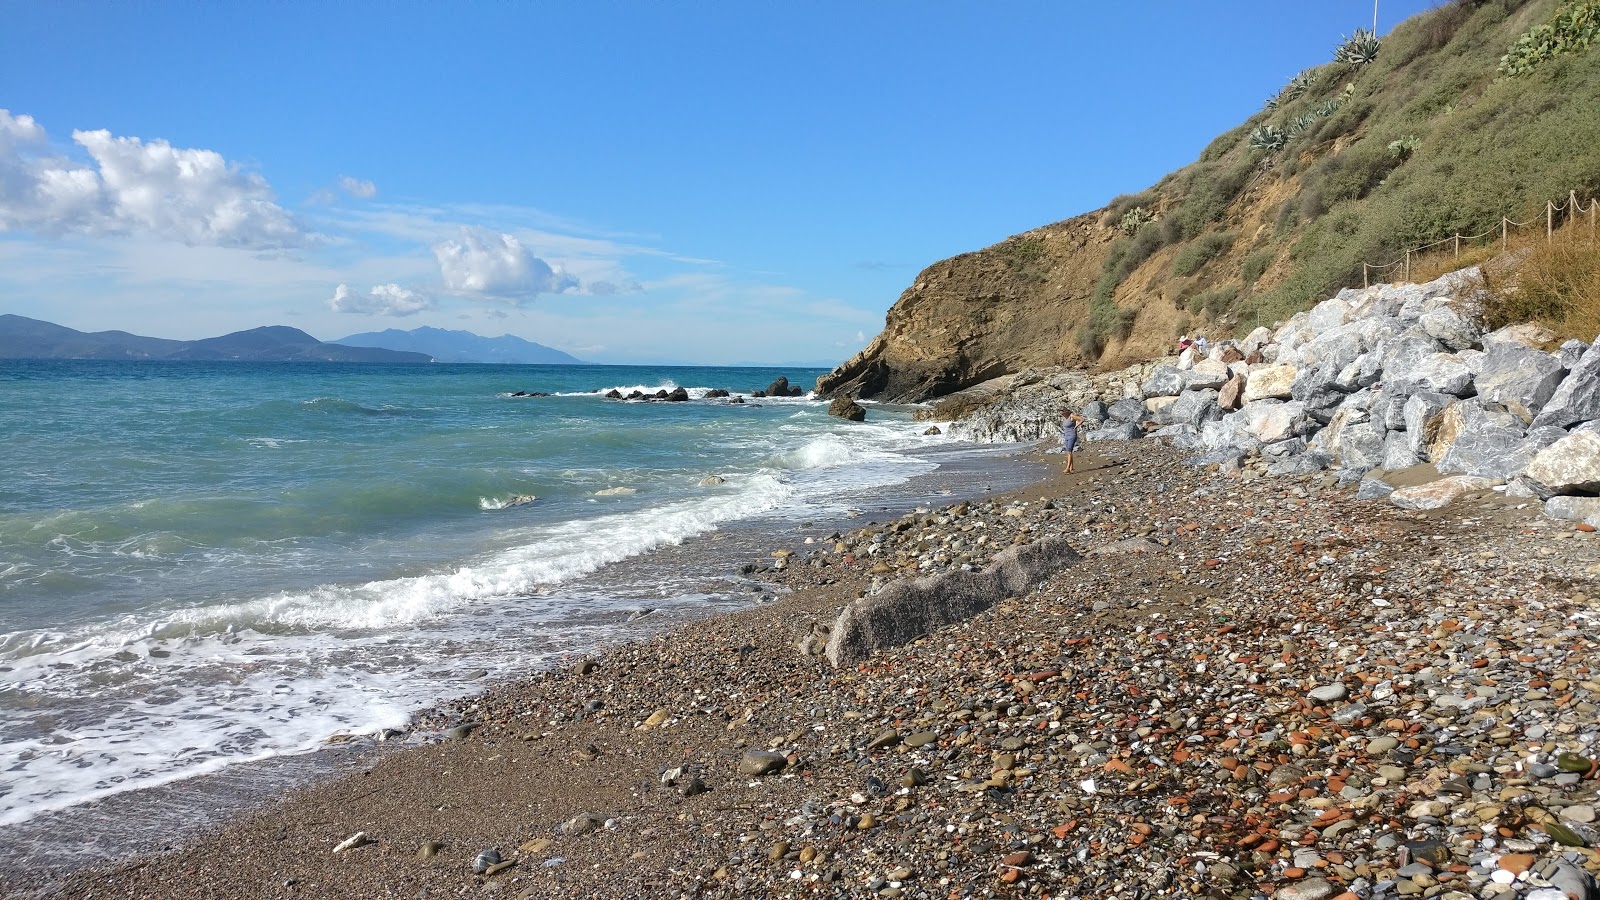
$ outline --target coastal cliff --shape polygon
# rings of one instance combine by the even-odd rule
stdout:
[[[1098,215],[1091,214],[1045,226],[986,249],[937,262],[923,270],[890,310],[884,331],[857,355],[818,381],[818,391],[827,396],[863,396],[893,402],[915,401],[952,392],[1032,366],[1090,362],[1075,350],[1073,333],[1088,313],[1090,294],[1116,233],[1097,224]]]
[[[1045,367],[1116,367],[1162,355],[1183,333],[1225,338],[1279,322],[1346,287],[1360,287],[1366,267],[1406,260],[1407,269],[1382,268],[1373,281],[1393,281],[1415,267],[1433,268],[1419,281],[1502,252],[1502,217],[1534,222],[1527,234],[1544,230],[1546,204],[1600,195],[1600,43],[1592,32],[1600,3],[1550,0],[1457,0],[1408,19],[1380,39],[1366,32],[1330,44],[1335,59],[1296,74],[1243,123],[1213,140],[1194,161],[1143,191],[1118,197],[1104,207],[927,266],[887,312],[884,329],[862,351],[817,382],[818,394],[911,403],[943,396],[997,377]],[[1565,337],[1593,337],[1588,321],[1557,309],[1543,322]],[[1442,239],[1443,261],[1407,252]],[[1479,241],[1452,242],[1454,235],[1488,235]]]

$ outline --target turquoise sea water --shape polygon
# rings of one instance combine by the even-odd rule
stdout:
[[[906,411],[875,407],[867,424],[834,420],[814,398],[753,399],[741,406],[699,396],[714,386],[747,395],[781,375],[809,387],[819,371],[658,367],[275,364],[143,362],[0,361],[0,825],[135,787],[155,785],[236,762],[315,749],[331,736],[401,726],[417,707],[470,690],[478,671],[511,672],[608,638],[629,609],[715,603],[749,595],[724,572],[640,563],[648,551],[759,518],[798,519],[843,514],[861,495],[935,468],[925,452],[938,445]],[[695,398],[687,403],[621,403],[594,392],[681,386]],[[511,397],[518,390],[551,392],[550,398]]]

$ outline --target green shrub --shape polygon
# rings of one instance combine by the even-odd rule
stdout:
[[[1357,142],[1342,153],[1324,158],[1308,175],[1305,189],[1317,191],[1322,204],[1330,208],[1341,201],[1360,199],[1368,195],[1403,160],[1388,151],[1384,145],[1370,139]],[[1302,206],[1302,220],[1311,218]]]
[[[1142,192],[1134,194],[1125,194],[1117,196],[1108,204],[1104,222],[1108,225],[1117,225],[1129,211],[1137,207],[1153,208],[1157,199],[1151,192]]]
[[[1209,162],[1221,158],[1247,138],[1251,130],[1251,124],[1247,122],[1224,133],[1211,141],[1202,152],[1199,158],[1199,162]]]
[[[1291,198],[1279,203],[1275,216],[1275,231],[1281,233],[1288,230],[1298,223],[1301,199],[1297,198]]]
[[[1120,308],[1111,299],[1095,299],[1091,301],[1088,329],[1096,346],[1101,349],[1111,340],[1125,340],[1131,332],[1137,314],[1136,310]]]
[[[1198,315],[1203,314],[1213,318],[1227,312],[1233,308],[1238,299],[1240,291],[1238,287],[1233,285],[1226,285],[1209,289],[1189,299],[1187,309],[1191,314]]]
[[[1047,276],[1040,270],[1040,264],[1045,261],[1047,254],[1045,242],[1037,237],[1011,239],[1000,244],[997,249],[1012,275],[1030,281],[1045,281]]]
[[[1177,277],[1186,277],[1200,271],[1208,262],[1227,251],[1232,245],[1237,236],[1234,232],[1207,233],[1188,244],[1175,255],[1173,262],[1173,274]]]
[[[1254,285],[1266,271],[1277,256],[1275,249],[1268,248],[1252,252],[1246,257],[1241,265],[1241,278],[1246,286]]]
[[[1171,217],[1180,221],[1182,238],[1193,238],[1204,232],[1211,223],[1221,220],[1248,183],[1255,170],[1254,163],[1244,158],[1230,168],[1219,165],[1198,167],[1188,186],[1188,192],[1183,201]]]
[[[1499,62],[1498,73],[1506,77],[1517,77],[1526,75],[1542,64],[1560,55],[1585,50],[1600,38],[1600,0],[1589,0],[1589,2],[1570,2],[1563,5],[1550,23],[1537,26],[1520,35]]]
[[[1160,226],[1155,223],[1147,223],[1133,237],[1120,240],[1114,245],[1104,261],[1101,275],[1092,294],[1092,303],[1110,303],[1115,289],[1145,261],[1163,246]]]
[[[1420,141],[1413,135],[1405,135],[1387,144],[1387,149],[1391,155],[1403,161],[1409,159]]]

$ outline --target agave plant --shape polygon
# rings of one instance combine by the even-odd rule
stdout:
[[[1363,65],[1373,62],[1377,57],[1382,42],[1372,30],[1358,29],[1348,38],[1343,39],[1335,54],[1335,62],[1356,65]]]
[[[1315,115],[1321,118],[1328,118],[1335,114],[1342,106],[1342,101],[1338,99],[1330,99],[1318,105],[1315,109]]]
[[[1274,153],[1280,150],[1286,145],[1288,137],[1284,131],[1270,125],[1262,125],[1254,130],[1250,135],[1249,142],[1252,149],[1263,150],[1269,153]]]
[[[1318,119],[1315,115],[1305,114],[1297,117],[1289,123],[1286,129],[1286,134],[1287,138],[1291,138],[1297,137],[1315,125]]]

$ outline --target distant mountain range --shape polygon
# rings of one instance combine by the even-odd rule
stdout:
[[[334,343],[355,347],[381,348],[425,353],[440,362],[455,363],[570,364],[584,364],[581,360],[561,351],[510,335],[488,338],[467,331],[420,327],[409,331],[390,329],[379,332],[356,334],[340,339]]]
[[[322,361],[345,362],[422,363],[434,361],[428,354],[322,342],[301,330],[285,326],[267,326],[196,341],[180,341],[140,336],[121,331],[83,332],[44,321],[8,314],[0,316],[0,358],[159,360]]]

